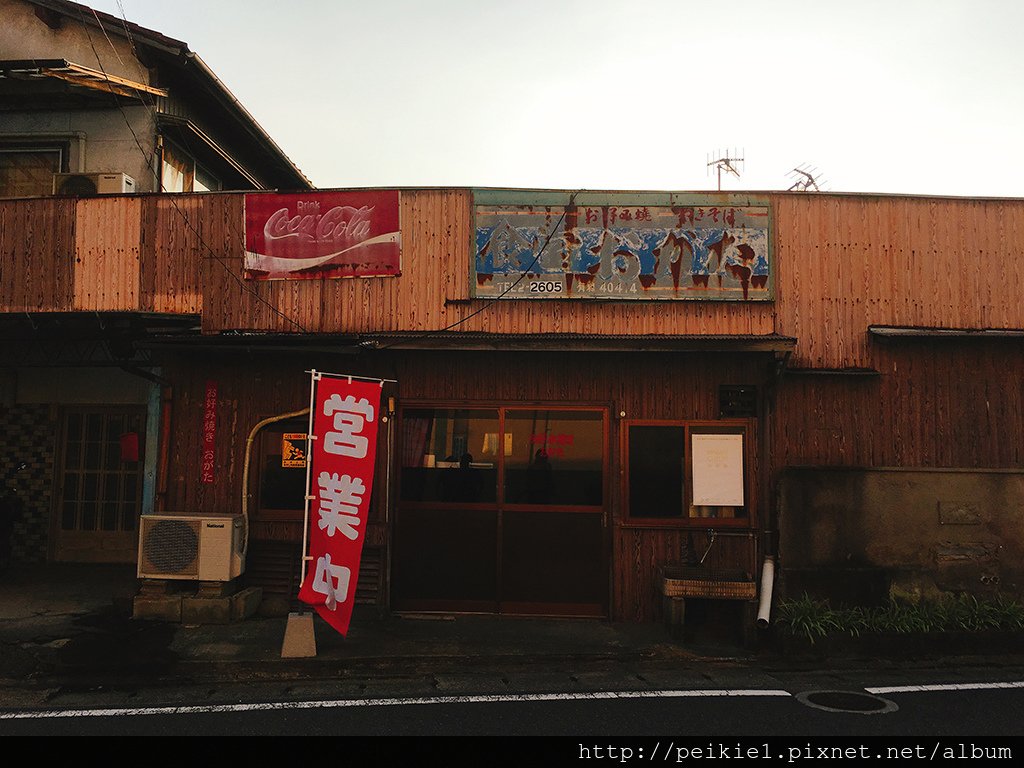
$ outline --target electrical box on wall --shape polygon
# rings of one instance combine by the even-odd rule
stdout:
[[[132,193],[136,191],[136,185],[133,178],[122,172],[104,172],[100,173],[59,173],[53,175],[53,195],[84,196]]]

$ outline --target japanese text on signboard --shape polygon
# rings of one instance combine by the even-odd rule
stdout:
[[[747,205],[565,205],[561,206],[475,205],[474,296],[480,298],[551,299],[705,299],[764,301],[772,298],[768,207]]]
[[[207,381],[205,386],[202,431],[201,466],[201,483],[210,484],[214,482],[215,477],[216,412],[218,393],[217,381]]]

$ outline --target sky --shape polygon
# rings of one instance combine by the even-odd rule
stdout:
[[[85,4],[186,42],[212,69],[316,187],[495,187],[612,190],[715,191],[720,181],[709,161],[734,157],[740,176],[722,175],[722,191],[789,189],[808,170],[823,191],[1024,198],[1024,1],[1007,0],[736,0],[726,3],[683,0],[363,0],[85,0]]]

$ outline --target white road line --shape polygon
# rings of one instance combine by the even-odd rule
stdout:
[[[338,708],[438,704],[448,704],[611,699],[709,697],[791,697],[790,692],[779,690],[739,690],[680,690],[531,694],[476,695],[405,698],[353,699],[326,701],[275,702],[244,704],[138,708],[126,708],[0,712],[0,720],[29,719],[46,719],[72,717],[102,717],[192,714]]]
[[[1024,681],[1016,681],[1014,682],[977,683],[945,684],[921,685],[896,686],[864,688],[867,692],[875,694],[891,693],[914,692],[957,691],[971,690],[1004,689],[1024,688]]]

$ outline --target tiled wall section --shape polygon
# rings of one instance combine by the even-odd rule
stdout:
[[[6,488],[12,488],[11,478],[16,477],[19,493],[24,502],[22,517],[15,522],[12,544],[12,562],[17,563],[42,562],[46,560],[52,501],[51,497],[54,481],[54,460],[58,427],[57,410],[46,405],[18,405],[11,407],[0,407],[0,478]],[[11,471],[22,461],[27,462],[29,467],[13,476]]]

